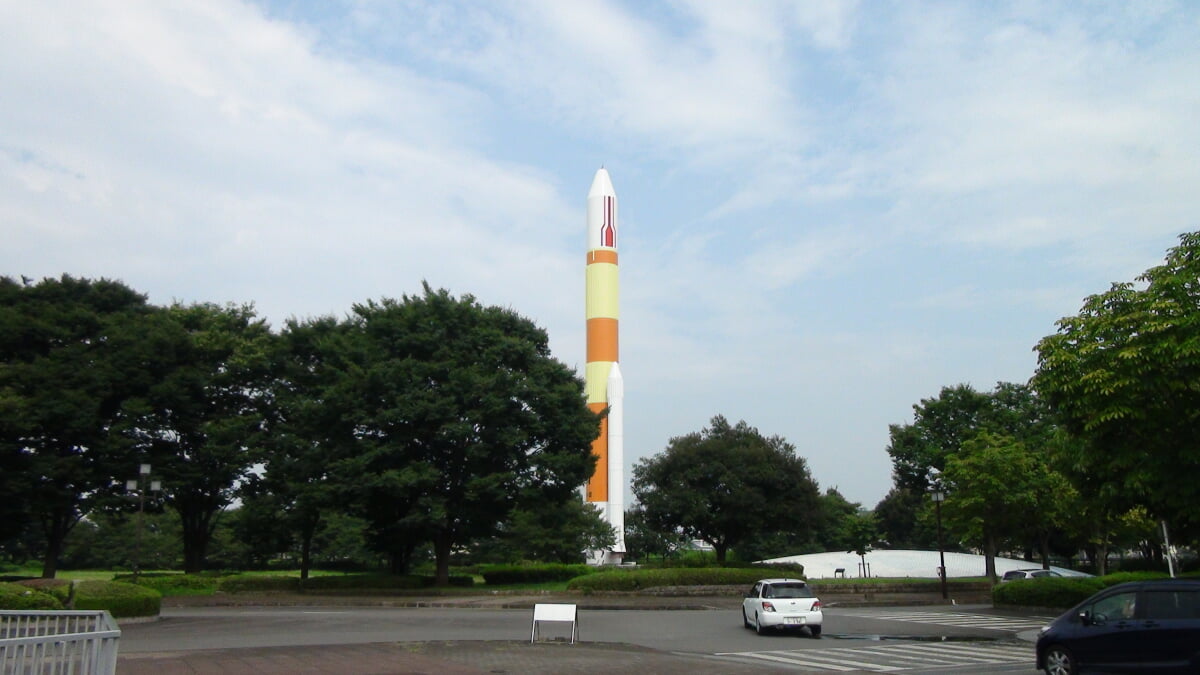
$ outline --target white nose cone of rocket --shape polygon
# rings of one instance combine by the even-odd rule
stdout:
[[[615,191],[607,170],[602,168],[596,172],[587,197],[587,207],[588,249],[608,248],[615,249],[617,245],[616,241],[617,203]]]

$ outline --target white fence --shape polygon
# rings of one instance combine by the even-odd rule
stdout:
[[[106,611],[60,611],[0,610],[0,673],[5,675],[112,675],[116,669],[118,643],[121,632],[111,615]]]

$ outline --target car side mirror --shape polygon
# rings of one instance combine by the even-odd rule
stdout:
[[[1092,625],[1093,619],[1090,611],[1086,610],[1078,612],[1078,617],[1081,623],[1086,626],[1088,625]]]

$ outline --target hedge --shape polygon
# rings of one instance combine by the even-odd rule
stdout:
[[[567,586],[568,590],[593,591],[634,591],[648,588],[668,586],[741,585],[749,585],[765,577],[779,576],[761,568],[665,568],[639,570],[635,569],[603,571],[572,579]]]
[[[354,575],[335,575],[311,577],[303,581],[294,576],[234,576],[221,579],[217,587],[217,591],[229,593],[265,592],[316,593],[329,593],[367,591],[412,590],[431,588],[434,584],[434,578],[430,576],[414,575],[394,575],[358,574]],[[450,586],[467,587],[474,585],[474,578],[467,576],[450,576]]]
[[[181,595],[210,593],[216,590],[219,582],[219,578],[209,575],[181,574],[173,573],[147,573],[138,575],[135,581],[133,574],[122,574],[114,576],[114,581],[126,582],[153,589],[165,596],[170,595]]]
[[[1048,577],[1012,581],[997,585],[993,590],[992,596],[994,605],[1037,607],[1067,610],[1100,590],[1121,583],[1166,578],[1167,574],[1159,572],[1118,572],[1101,577]]]
[[[150,616],[159,615],[162,596],[155,590],[124,582],[91,580],[76,582],[73,603],[75,609],[86,610],[107,610],[116,618]]]
[[[38,590],[54,597],[65,607],[71,598],[72,588],[72,581],[65,579],[48,579],[38,578],[18,582],[19,585]]]
[[[0,609],[11,610],[63,610],[63,604],[53,596],[38,589],[25,586],[14,583],[0,582]]]
[[[229,593],[258,592],[300,592],[300,577],[288,576],[247,575],[226,577],[218,580],[217,591]]]
[[[353,575],[309,577],[301,586],[302,592],[376,590],[408,590],[429,588],[433,586],[435,581],[434,577],[422,575],[396,575],[361,574]],[[469,576],[452,576],[448,578],[451,586],[466,587],[474,586],[474,579]]]
[[[495,565],[485,566],[480,572],[488,585],[518,584],[529,584],[564,581],[596,572],[596,568],[585,564],[570,564],[549,563],[545,564],[509,565]]]

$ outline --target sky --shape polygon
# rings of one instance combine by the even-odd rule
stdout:
[[[421,293],[421,282],[516,311],[548,331],[553,356],[583,373],[586,194],[597,168],[608,168],[620,205],[621,367],[625,380],[626,470],[721,415],[793,443],[819,484],[871,509],[892,486],[887,427],[913,421],[913,405],[961,382],[987,392],[998,382],[1027,382],[1037,367],[1036,343],[1091,295],[1160,263],[1180,233],[1200,229],[1200,4],[1192,2],[849,2],[541,0],[420,1],[0,0],[0,275],[38,279],[63,275],[121,280],[156,303],[250,303],[277,329],[292,317],[346,316],[356,303]]]

